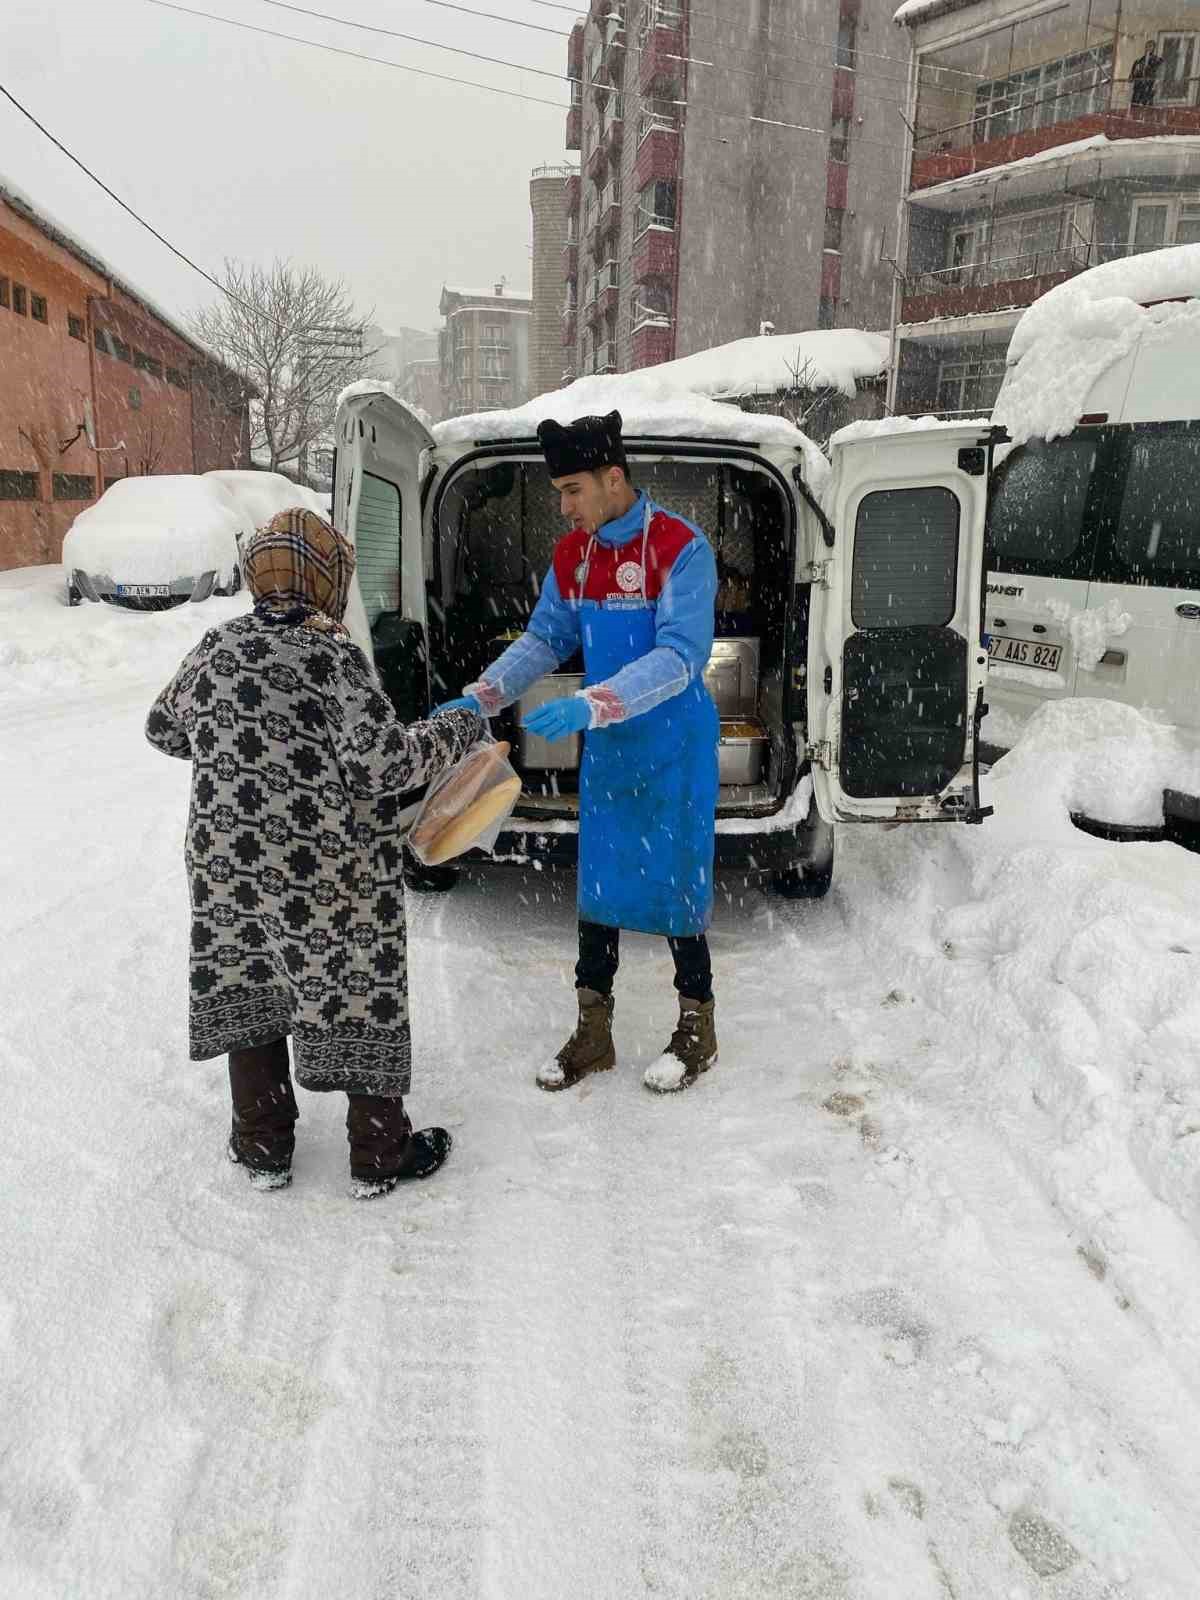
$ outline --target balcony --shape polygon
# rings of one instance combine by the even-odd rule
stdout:
[[[658,23],[647,29],[641,45],[638,69],[638,81],[642,95],[650,95],[657,85],[673,82],[679,77],[684,52],[682,29],[678,22],[673,25]]]
[[[577,310],[576,306],[568,306],[564,311],[563,316],[562,343],[565,348],[572,348],[576,342],[578,325]]]
[[[566,122],[565,145],[566,149],[576,151],[580,150],[582,135],[582,106],[572,105],[567,113]]]
[[[638,146],[634,166],[634,187],[640,191],[653,181],[675,178],[678,168],[678,125],[674,118],[643,111],[640,121]]]
[[[636,329],[632,334],[631,345],[632,368],[637,369],[655,366],[671,359],[673,352],[673,331],[670,326],[652,321]]]
[[[562,250],[563,277],[567,279],[577,278],[578,273],[578,240],[569,237]]]
[[[903,279],[900,321],[906,325],[1025,308],[1049,289],[1093,265],[1131,253],[1126,245],[1089,245],[1081,242],[1062,249],[1037,252],[908,275]]]
[[[1004,113],[992,113],[957,125],[921,135],[915,143],[909,188],[914,191],[1022,160],[1058,147],[1102,135],[1110,141],[1200,134],[1200,105],[1113,106],[1114,99],[1127,99],[1123,85],[1106,82],[1083,91],[1049,97]],[[1013,123],[1035,121],[1040,125],[1014,128]]]
[[[593,369],[596,374],[615,374],[618,370],[618,348],[615,341],[609,341],[598,346],[595,351]]]
[[[650,278],[673,277],[677,258],[677,243],[673,219],[654,217],[652,213],[639,213],[638,232],[632,250],[632,268],[634,280],[640,282]]]
[[[567,71],[570,78],[581,79],[584,59],[584,47],[585,25],[584,21],[577,21],[571,30],[567,50]]]
[[[568,218],[576,220],[580,204],[581,186],[581,176],[576,172],[567,177],[564,187],[564,201]]]
[[[619,155],[623,146],[624,122],[624,96],[617,93],[602,114],[598,148],[600,149],[603,159],[611,165]]]
[[[600,240],[619,229],[621,217],[621,184],[619,179],[614,179],[605,186],[600,196],[598,211],[598,236]]]
[[[619,262],[609,259],[593,276],[589,284],[587,303],[588,320],[593,321],[605,316],[615,315],[619,304],[620,274]]]

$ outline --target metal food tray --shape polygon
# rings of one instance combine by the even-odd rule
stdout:
[[[525,692],[516,703],[518,752],[520,764],[527,769],[566,771],[580,767],[582,751],[582,734],[576,733],[553,743],[527,731],[521,725],[533,710],[551,700],[571,696],[584,686],[584,674],[554,673],[541,678]]]
[[[715,640],[703,677],[721,716],[727,718],[742,718],[753,715],[757,708],[760,668],[760,641],[757,637]]]

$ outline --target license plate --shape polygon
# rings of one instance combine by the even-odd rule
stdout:
[[[1017,637],[992,635],[989,640],[989,655],[991,660],[1001,664],[1016,665],[1054,672],[1059,669],[1063,646],[1056,644],[1049,644]]]
[[[165,584],[116,584],[115,589],[116,595],[120,597],[164,597],[170,595],[170,586]]]

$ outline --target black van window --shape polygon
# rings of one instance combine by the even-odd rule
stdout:
[[[956,608],[960,507],[956,495],[946,487],[926,487],[877,491],[865,495],[857,511],[851,593],[851,617],[858,628],[943,627],[953,618]]]
[[[1128,438],[1124,482],[1112,543],[1113,581],[1174,587],[1200,588],[1200,429],[1185,425],[1135,432]]]
[[[988,516],[989,567],[992,571],[1060,576],[1085,576],[1091,539],[1085,539],[1085,516],[1101,443],[1096,435],[1074,435],[1050,441],[1032,441],[1014,450],[998,469]]]

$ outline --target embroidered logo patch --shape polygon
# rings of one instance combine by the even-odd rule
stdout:
[[[585,581],[587,575],[588,569],[586,562],[580,562],[576,568],[574,574],[574,583],[576,587],[581,587]]]
[[[617,584],[624,593],[629,594],[638,592],[642,585],[642,569],[639,563],[633,562],[625,562],[618,567],[616,577]]]

